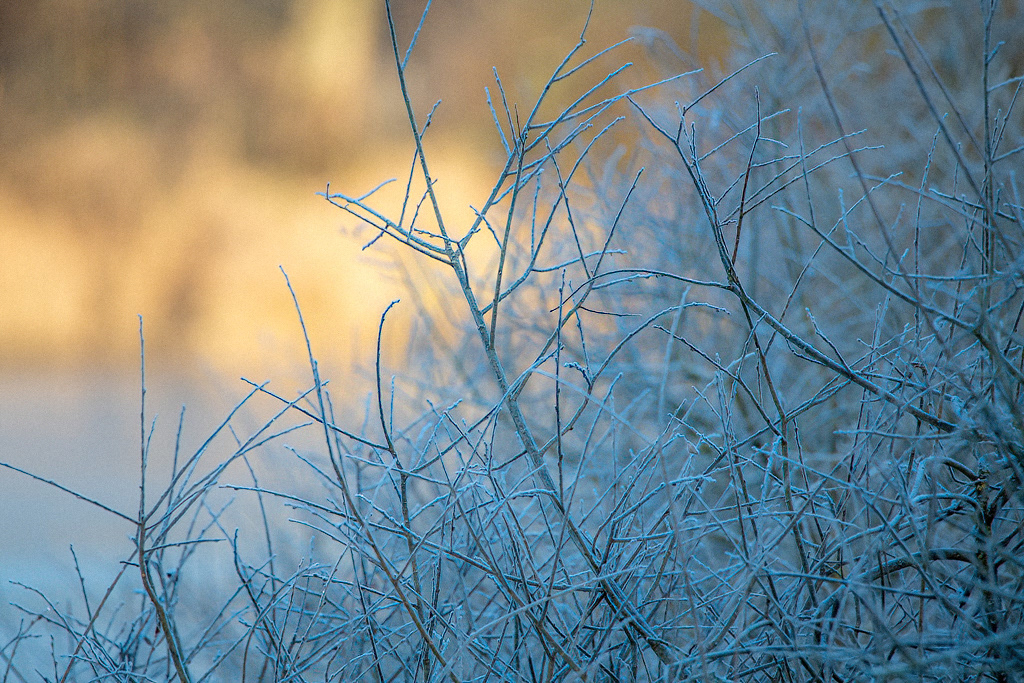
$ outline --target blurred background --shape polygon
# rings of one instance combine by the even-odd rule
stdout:
[[[137,505],[139,431],[138,314],[145,320],[149,416],[160,414],[152,452],[165,460],[173,450],[179,407],[188,403],[182,446],[195,449],[247,390],[239,375],[293,389],[308,383],[304,343],[279,265],[286,269],[300,299],[316,352],[338,392],[371,361],[378,317],[389,301],[404,295],[386,244],[360,251],[373,235],[317,195],[328,186],[359,195],[384,179],[406,175],[413,149],[397,84],[383,3],[378,0],[22,0],[0,3],[0,392],[0,460],[50,478],[131,514]],[[590,2],[437,0],[427,20],[409,74],[420,118],[440,98],[428,148],[444,201],[461,211],[480,203],[503,159],[483,92],[497,67],[511,101],[530,106],[548,75],[578,39]],[[36,579],[56,563],[67,567],[72,540],[87,562],[90,543],[100,552],[132,532],[105,513],[8,469],[0,470],[0,593],[10,590],[7,579]],[[725,49],[722,20],[681,0],[598,0],[593,14],[586,55],[625,38],[635,25],[657,27],[678,44],[676,50],[653,34],[620,50],[615,60],[636,62],[617,87],[640,85],[718,59]],[[410,40],[423,3],[395,0],[395,17],[402,42]],[[572,82],[553,98],[566,103],[582,91]],[[409,310],[394,315],[397,338]]]
[[[328,184],[356,195],[407,170],[412,148],[393,65],[383,4],[377,0],[252,0],[140,2],[136,0],[34,0],[0,5],[0,247],[5,255],[0,272],[0,371],[6,375],[102,368],[115,373],[138,364],[138,314],[144,315],[151,363],[169,362],[180,372],[212,367],[230,376],[268,370],[300,348],[294,311],[278,265],[289,271],[323,354],[344,365],[362,356],[383,305],[401,293],[378,263],[363,257],[359,248],[371,235],[315,194]],[[447,198],[458,206],[478,202],[502,160],[483,92],[497,66],[512,99],[528,106],[559,59],[573,46],[587,14],[588,2],[445,0],[434,3],[410,75],[421,117],[437,98],[443,101],[432,130],[433,160]],[[655,26],[705,58],[722,46],[718,19],[682,3],[605,0],[596,4],[589,37],[591,51],[625,38],[634,24]],[[631,85],[676,66],[668,49],[660,65],[639,44],[621,51],[618,59],[638,62],[623,82]],[[395,2],[399,34],[407,41],[420,17],[422,2]],[[579,93],[566,87],[562,99]]]

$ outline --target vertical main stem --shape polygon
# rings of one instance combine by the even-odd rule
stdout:
[[[140,464],[141,468],[140,481],[139,509],[136,530],[137,554],[141,580],[147,596],[154,608],[160,627],[163,631],[169,654],[180,683],[191,683],[191,677],[181,653],[180,643],[176,629],[158,595],[149,571],[146,544],[147,529],[146,524],[145,499],[146,474],[148,454],[146,431],[146,418],[145,401],[146,391],[145,368],[145,353],[142,315],[139,319],[141,391],[140,414]]]

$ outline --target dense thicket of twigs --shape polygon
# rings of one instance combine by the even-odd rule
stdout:
[[[688,57],[653,28],[635,36],[679,61],[652,87],[616,90],[615,48],[594,52],[582,37],[530,107],[508,103],[500,78],[488,94],[505,163],[471,225],[449,223],[435,194],[430,155],[429,112],[414,107],[405,78],[416,36],[391,36],[415,147],[399,214],[376,209],[374,191],[358,197],[328,188],[326,199],[366,224],[375,249],[409,251],[428,263],[440,309],[424,309],[409,376],[390,381],[378,345],[375,394],[364,423],[335,410],[308,336],[312,384],[209,472],[200,476],[199,453],[176,464],[167,490],[139,501],[136,554],[123,566],[141,592],[118,611],[89,595],[83,613],[48,604],[3,649],[7,680],[27,680],[17,648],[45,628],[62,635],[48,680],[630,681],[721,680],[807,681],[1019,679],[1024,666],[1024,510],[1024,334],[1024,213],[1019,185],[1024,18],[1016,3],[874,3],[735,3],[720,14],[735,26],[735,64],[720,75],[685,68]],[[263,554],[244,549],[208,499],[231,468],[301,429],[321,436],[318,448],[292,451],[312,483],[272,489],[250,479],[233,503],[266,521]],[[232,547],[237,580],[213,605],[201,605],[186,589],[187,564],[203,566],[207,538]],[[554,89],[573,89],[580,97],[562,111],[544,106]],[[283,505],[294,520],[280,529],[267,510]],[[315,548],[284,545],[312,532]],[[299,410],[307,423],[285,422]]]

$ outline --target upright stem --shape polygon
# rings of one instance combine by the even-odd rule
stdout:
[[[142,316],[139,315],[141,394],[140,421],[140,460],[141,464],[139,508],[136,531],[137,554],[141,580],[145,591],[156,612],[159,625],[163,631],[169,654],[180,683],[191,683],[191,678],[182,654],[175,625],[168,615],[160,597],[157,592],[149,571],[147,552],[145,547],[147,534],[145,506],[145,484],[148,454],[146,427],[145,397],[146,393],[145,368],[145,354]]]

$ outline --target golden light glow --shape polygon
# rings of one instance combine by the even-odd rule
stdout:
[[[373,234],[314,194],[328,185],[356,193],[407,171],[412,148],[392,64],[382,3],[368,0],[295,0],[277,3],[174,4],[155,10],[124,0],[98,6],[85,0],[68,0],[62,13],[44,12],[42,3],[22,3],[5,18],[8,61],[0,72],[0,243],[6,258],[0,272],[0,372],[34,367],[133,366],[137,353],[137,313],[145,316],[149,353],[185,368],[191,357],[233,373],[256,370],[303,351],[292,303],[277,266],[288,271],[322,352],[346,366],[375,339],[377,318],[387,303],[401,294],[401,284],[381,270],[382,256],[359,251]],[[472,220],[468,204],[481,204],[501,158],[483,92],[497,65],[511,97],[527,102],[575,39],[588,3],[554,7],[532,0],[512,4],[477,2],[466,12],[438,3],[425,28],[409,75],[420,116],[444,99],[427,141],[443,201],[460,219]],[[638,10],[629,3],[599,3],[589,40],[598,47],[623,39],[630,23],[654,22],[686,41],[692,12],[678,12],[678,2],[658,2]],[[395,3],[399,29],[408,41],[421,8]],[[638,59],[645,78],[659,67]]]

